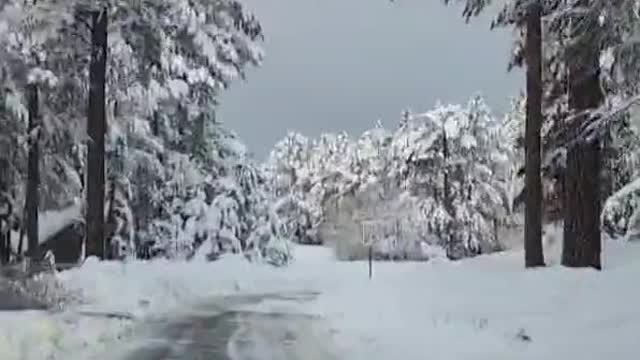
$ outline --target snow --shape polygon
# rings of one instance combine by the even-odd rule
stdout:
[[[128,336],[137,320],[185,307],[201,299],[233,293],[260,280],[260,270],[239,256],[231,256],[214,263],[198,262],[172,262],[164,260],[125,263],[113,262],[101,262],[93,258],[88,258],[82,267],[59,273],[55,278],[71,293],[80,294],[82,303],[69,306],[61,313],[30,312],[22,313],[0,312],[0,360],[38,360],[47,358],[62,359],[85,359],[107,351],[117,340]],[[83,314],[121,314],[134,319],[109,319]],[[33,342],[37,342],[37,348],[29,346]]]
[[[315,331],[324,331],[323,346],[345,359],[388,359],[400,356],[404,359],[561,359],[578,358],[586,360],[615,355],[615,359],[635,359],[637,336],[640,324],[637,302],[640,290],[629,283],[640,270],[640,244],[607,240],[603,245],[603,272],[558,267],[559,243],[551,241],[546,242],[547,269],[523,270],[523,255],[521,249],[454,262],[438,259],[428,262],[374,263],[372,280],[368,279],[367,262],[337,262],[329,248],[296,246],[294,262],[287,268],[275,268],[261,264],[252,264],[237,256],[225,256],[217,262],[173,262],[162,260],[146,262],[106,263],[89,258],[83,267],[58,274],[57,278],[68,290],[82,295],[83,303],[74,305],[59,313],[0,313],[0,357],[4,360],[56,358],[61,359],[82,359],[114,349],[122,339],[134,339],[133,325],[152,317],[187,309],[193,304],[221,295],[290,292],[320,292],[316,300],[293,305],[282,302],[246,306],[256,311],[268,311],[273,308],[320,316],[324,319]],[[115,313],[131,315],[133,319],[111,319],[78,315],[82,313]],[[548,237],[558,236],[559,227],[547,232]]]
[[[635,338],[640,317],[634,309],[639,290],[629,285],[626,278],[638,271],[640,263],[637,259],[640,249],[639,245],[607,242],[604,250],[605,271],[573,270],[555,266],[539,270],[525,271],[522,267],[522,253],[517,251],[458,262],[439,261],[427,263],[375,263],[373,281],[367,280],[365,263],[341,264],[324,269],[334,273],[324,275],[333,280],[330,289],[323,292],[314,311],[327,317],[338,332],[334,339],[347,359],[391,359],[401,354],[403,359],[558,359],[576,358],[595,360],[614,353],[617,359],[636,359]],[[532,339],[529,343],[517,339],[522,331]],[[557,263],[557,252],[551,261]]]

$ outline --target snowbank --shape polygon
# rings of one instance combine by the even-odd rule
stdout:
[[[273,282],[277,277],[272,275],[277,271],[266,265],[252,264],[239,256],[227,256],[216,262],[173,262],[165,260],[123,263],[115,262],[100,262],[90,257],[82,267],[59,273],[55,280],[61,284],[65,292],[75,294],[83,301],[70,305],[60,312],[0,312],[0,360],[85,359],[103,353],[114,346],[114,342],[128,337],[135,324],[148,318],[178,311],[207,298],[252,290],[278,288]]]
[[[331,339],[348,359],[392,359],[400,356],[406,360],[431,358],[440,360],[489,359],[601,359],[608,356],[618,359],[637,359],[637,334],[640,329],[640,314],[637,310],[640,288],[628,285],[640,271],[640,245],[606,242],[604,249],[604,271],[566,269],[558,266],[528,271],[522,269],[523,253],[514,252],[484,256],[460,262],[403,263],[399,264],[379,263],[374,265],[374,280],[366,280],[366,266],[350,267],[339,264],[325,269],[327,277],[333,279],[331,289],[326,289],[315,305],[314,312],[326,315],[334,329]]]

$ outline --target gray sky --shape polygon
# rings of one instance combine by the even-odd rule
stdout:
[[[263,159],[275,142],[285,135],[287,130],[296,130],[308,136],[315,136],[322,132],[345,130],[354,135],[372,126],[379,118],[389,127],[394,126],[404,108],[421,111],[431,109],[436,101],[461,103],[478,91],[483,94],[494,111],[501,112],[508,108],[509,97],[517,94],[523,86],[521,73],[506,73],[506,67],[511,45],[511,34],[507,31],[489,31],[490,14],[473,20],[468,26],[461,17],[461,7],[445,7],[440,0],[396,0],[395,4],[387,0],[243,0],[262,22],[266,38],[265,45],[266,58],[262,67],[250,70],[246,82],[237,82],[223,95],[218,117],[240,135],[259,159]]]

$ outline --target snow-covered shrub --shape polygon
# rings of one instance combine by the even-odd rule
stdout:
[[[637,239],[640,234],[640,178],[628,184],[608,198],[603,207],[601,218],[602,228],[610,237],[623,237],[627,239]]]
[[[292,252],[288,239],[282,237],[277,229],[279,224],[266,216],[260,218],[256,227],[251,233],[247,240],[248,246],[247,254],[252,261],[264,261],[275,266],[283,266],[289,263],[292,259]]]
[[[27,307],[32,306],[36,308],[43,306],[49,309],[60,309],[72,304],[79,304],[82,300],[82,295],[78,292],[67,289],[59,279],[55,273],[42,272],[30,277],[26,277],[21,279],[8,281],[4,279],[0,279],[0,288],[4,285],[17,297],[22,299],[22,305]]]
[[[320,240],[317,233],[317,227],[315,223],[318,221],[318,217],[309,203],[303,199],[300,194],[285,195],[278,199],[275,206],[275,211],[282,222],[283,230],[283,234],[296,242],[304,244],[319,244]]]
[[[355,217],[356,207],[356,200],[352,197],[340,197],[332,199],[331,204],[327,206],[323,223],[319,226],[319,234],[325,244],[333,247],[338,260],[349,261],[365,259],[368,253],[368,249],[363,242],[362,226]]]
[[[246,154],[246,148],[230,133],[224,138],[224,131],[220,131],[215,143],[210,145],[214,153],[202,163],[194,163],[187,156],[175,155],[165,160],[167,169],[166,178],[158,195],[156,215],[147,228],[140,232],[153,243],[151,252],[171,258],[193,259],[201,256],[212,261],[224,253],[243,253],[252,260],[265,260],[270,263],[284,265],[292,259],[278,214],[273,209],[272,191],[267,187],[260,170]]]

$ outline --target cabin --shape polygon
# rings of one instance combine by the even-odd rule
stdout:
[[[83,242],[85,229],[84,222],[80,219],[73,219],[65,224],[57,231],[48,235],[47,237],[41,240],[39,252],[44,255],[47,251],[51,251],[55,257],[55,261],[59,268],[63,268],[73,264],[77,264],[81,260],[82,256]]]
[[[56,264],[60,264],[59,268],[65,268],[76,264],[82,259],[84,232],[84,221],[82,217],[81,209],[81,205],[73,205],[61,210],[49,211],[40,212],[39,217],[39,253],[46,254],[49,250],[54,256]],[[21,243],[19,232],[14,232],[11,237],[11,252],[14,254],[25,254],[28,250],[28,241],[25,235]],[[22,244],[22,249],[18,249],[20,244]]]
[[[60,210],[42,212],[40,216],[39,231],[39,237],[40,241],[39,252],[44,255],[47,251],[51,251],[54,255],[56,264],[75,264],[81,261],[84,235],[84,223],[81,204],[76,204]]]

